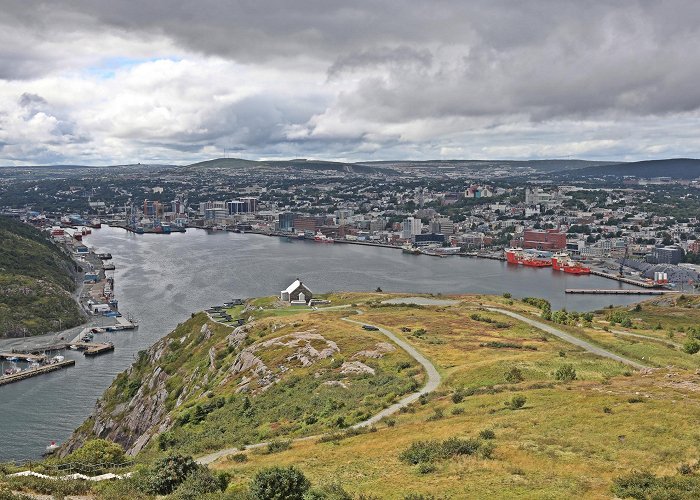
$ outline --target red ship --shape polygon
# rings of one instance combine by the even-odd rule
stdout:
[[[566,273],[578,275],[585,275],[590,274],[590,268],[583,265],[579,262],[572,260],[567,253],[558,253],[552,256],[552,266],[554,270],[563,271]]]
[[[505,250],[506,262],[513,264],[518,264],[530,267],[548,267],[552,265],[552,260],[547,252],[529,251],[525,251],[520,248],[510,248]]]

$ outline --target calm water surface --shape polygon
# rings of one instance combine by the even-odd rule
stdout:
[[[619,288],[619,283],[594,276],[578,277],[543,269],[508,266],[500,261],[457,257],[441,258],[407,255],[396,250],[343,244],[328,245],[256,235],[228,233],[207,233],[201,230],[165,235],[136,235],[120,229],[104,227],[86,238],[86,244],[100,251],[112,253],[115,266],[115,289],[121,311],[131,313],[140,321],[140,328],[136,331],[107,334],[117,347],[113,353],[94,358],[85,358],[79,353],[68,352],[65,356],[78,360],[75,367],[0,387],[0,460],[33,458],[41,453],[50,440],[65,441],[90,413],[96,401],[117,374],[130,366],[139,350],[147,348],[196,311],[239,297],[275,295],[298,276],[314,291],[323,292],[338,290],[373,290],[380,286],[384,291],[444,293],[512,293],[514,297],[536,296],[548,299],[554,307],[581,311],[639,300],[633,296],[566,296],[564,288]]]

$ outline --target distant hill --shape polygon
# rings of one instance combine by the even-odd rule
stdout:
[[[577,170],[570,173],[574,175],[589,177],[611,176],[616,177],[633,176],[642,178],[669,177],[676,179],[692,179],[700,177],[700,159],[676,158],[678,159],[666,159],[642,161],[590,167]]]
[[[82,322],[82,315],[78,306],[70,293],[76,288],[73,276],[76,264],[38,230],[13,219],[0,216],[0,337],[11,337],[40,334],[77,325]]]
[[[352,173],[369,174],[383,173],[389,175],[393,174],[392,170],[371,166],[364,164],[318,160],[296,159],[286,160],[256,161],[237,158],[218,158],[188,165],[184,167],[189,169],[194,168],[236,168],[240,169],[251,168],[268,168],[302,170],[331,171]]]

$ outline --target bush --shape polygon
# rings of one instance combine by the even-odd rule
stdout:
[[[221,492],[225,490],[228,484],[229,477],[225,474],[214,475],[206,467],[200,467],[188,476],[185,480],[176,490],[172,498],[179,500],[197,500],[207,494]]]
[[[555,379],[560,381],[569,382],[575,380],[577,375],[573,365],[569,364],[565,364],[558,368],[555,374]]]
[[[303,496],[304,500],[353,500],[353,496],[346,491],[344,489],[340,484],[334,483],[333,484],[325,485],[321,487],[311,489]]]
[[[464,414],[465,410],[464,408],[460,407],[454,407],[453,409],[452,407],[451,414],[454,415],[459,415]]]
[[[503,297],[507,299],[510,299],[512,297],[511,293],[506,292],[506,293],[503,294]]]
[[[433,415],[429,416],[426,421],[436,421],[442,419],[444,416],[444,412],[442,408],[435,408],[434,411]]]
[[[244,463],[248,461],[248,456],[244,453],[238,453],[227,456],[227,459],[233,462],[242,463]]]
[[[300,470],[293,466],[287,467],[274,467],[263,469],[256,474],[251,481],[249,489],[252,498],[256,500],[302,500],[305,493],[310,489],[310,482]]]
[[[450,458],[463,455],[475,455],[482,446],[481,440],[475,439],[465,439],[453,437],[441,442],[436,440],[420,441],[413,442],[410,447],[399,455],[399,459],[404,462],[415,465],[423,463],[431,463],[437,460]]]
[[[124,450],[119,444],[103,439],[93,439],[88,441],[79,449],[68,455],[60,461],[63,463],[71,463],[78,468],[75,471],[83,473],[93,473],[98,474],[110,468],[110,464],[120,464],[126,461]]]
[[[512,410],[518,409],[523,407],[527,400],[525,396],[521,395],[514,395],[511,400],[504,403],[506,407]]]
[[[518,383],[523,381],[524,379],[523,375],[520,369],[516,367],[512,367],[505,375],[505,380],[509,383],[513,384]]]
[[[700,498],[700,476],[694,475],[687,475],[663,477],[657,477],[647,472],[635,472],[615,479],[611,488],[612,492],[616,497],[623,498],[648,499],[681,499]]]
[[[692,339],[688,339],[683,345],[683,351],[686,353],[691,354],[695,354],[700,351],[700,343],[698,340]]]
[[[265,450],[267,454],[271,454],[281,452],[287,450],[291,448],[291,440],[272,440],[266,446]]]
[[[479,437],[482,439],[488,440],[495,439],[495,433],[493,430],[489,429],[484,429],[479,433]]]
[[[463,401],[465,396],[464,395],[463,391],[460,389],[458,389],[452,394],[451,399],[453,403],[458,404]]]
[[[202,468],[190,456],[176,455],[170,455],[155,462],[146,475],[145,487],[147,491],[153,494],[162,495],[170,494],[192,474]]]

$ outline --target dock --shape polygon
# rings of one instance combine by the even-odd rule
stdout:
[[[630,284],[644,288],[653,288],[656,286],[652,283],[646,282],[632,279],[592,269],[591,268],[590,274],[614,280],[625,283]]]
[[[77,342],[72,344],[71,343],[71,347],[75,347],[79,350],[83,351],[84,356],[94,356],[114,351],[114,345],[106,343]]]
[[[621,295],[658,295],[679,293],[678,291],[658,289],[644,289],[640,290],[632,289],[566,289],[564,293],[571,294],[598,294]]]
[[[0,359],[5,359],[16,358],[23,361],[30,362],[38,362],[40,363],[46,360],[47,356],[42,354],[24,353],[17,353],[14,352],[10,353],[0,353]]]
[[[55,371],[75,365],[75,360],[65,360],[65,361],[44,365],[38,368],[26,370],[12,375],[8,375],[0,376],[0,386],[29,378],[35,376]]]

